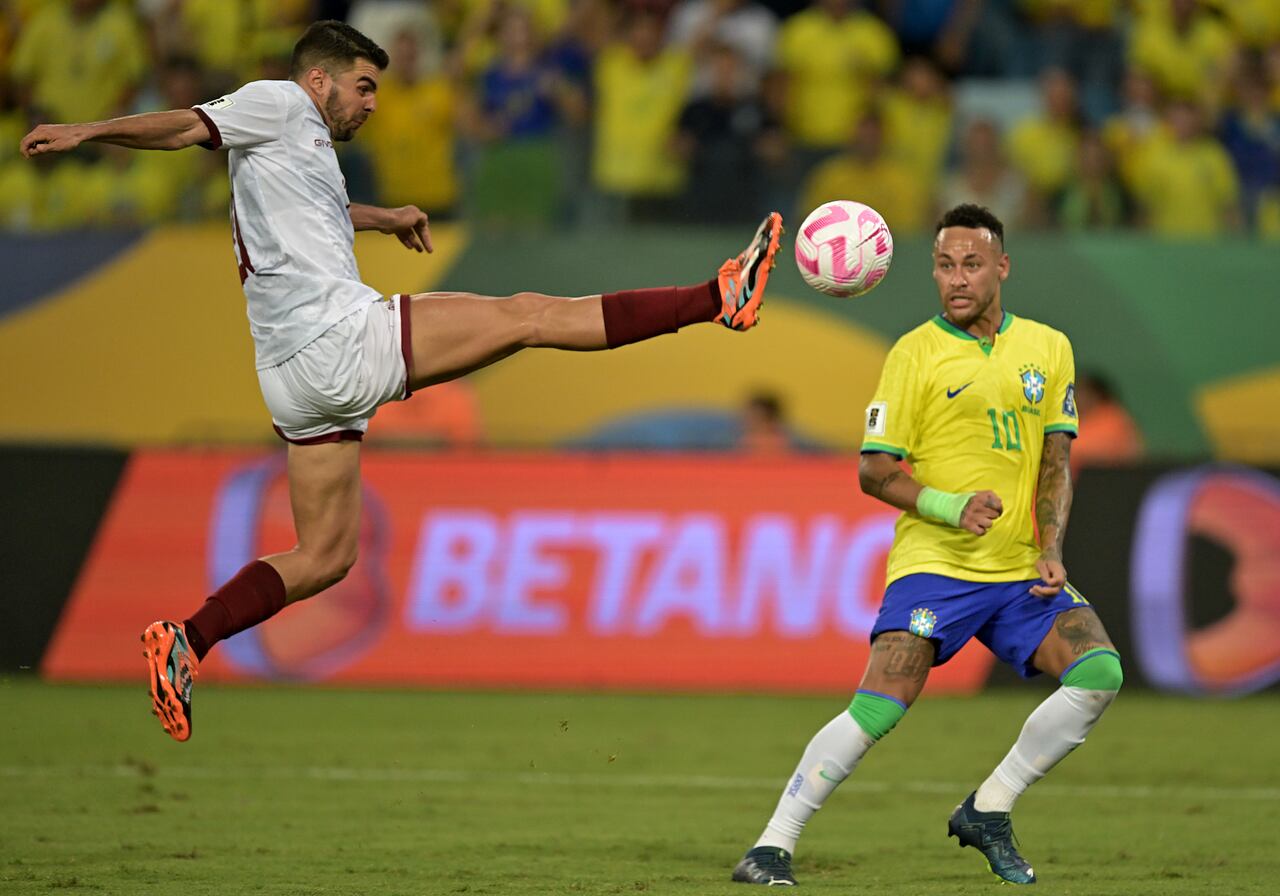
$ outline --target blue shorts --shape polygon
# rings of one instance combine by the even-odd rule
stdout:
[[[1031,594],[1029,588],[1040,580],[991,583],[974,582],[928,573],[919,573],[902,577],[889,584],[871,634],[872,642],[882,632],[900,630],[930,639],[936,646],[935,666],[944,664],[974,636],[1002,661],[1010,665],[1026,679],[1039,674],[1032,664],[1035,651],[1051,629],[1056,616],[1068,610],[1090,604],[1069,582],[1056,596],[1041,598]]]

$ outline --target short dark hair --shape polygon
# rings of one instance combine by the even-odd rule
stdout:
[[[389,64],[388,54],[373,41],[360,32],[343,22],[335,20],[321,20],[310,25],[295,44],[290,63],[290,77],[296,79],[315,67],[319,67],[333,75],[336,70],[344,71],[361,58],[366,59],[383,71]]]
[[[956,206],[943,214],[935,229],[935,237],[943,228],[960,227],[976,229],[988,229],[999,241],[1002,249],[1004,245],[1004,227],[998,217],[986,207],[970,203]]]

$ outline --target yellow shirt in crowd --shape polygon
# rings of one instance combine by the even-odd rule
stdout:
[[[835,21],[820,9],[810,8],[786,20],[778,34],[777,63],[789,79],[785,126],[798,142],[809,147],[836,147],[844,144],[865,111],[869,98],[869,84],[893,71],[899,60],[898,44],[893,32],[878,18],[862,10]]]
[[[65,3],[42,5],[18,35],[9,66],[14,81],[32,86],[34,103],[55,122],[86,122],[108,118],[120,113],[120,103],[143,76],[147,62],[143,34],[133,15],[129,4],[114,2],[106,5],[98,13],[83,21],[75,18]]]
[[[1238,202],[1239,186],[1231,159],[1218,141],[1205,137],[1181,144],[1171,139],[1161,139],[1154,142],[1145,155],[1137,176],[1138,199],[1146,215],[1149,229],[1156,234],[1173,237],[1201,237],[1219,235],[1226,230],[1230,214]]]
[[[1135,27],[1129,49],[1130,62],[1151,74],[1164,91],[1175,96],[1213,103],[1219,99],[1224,88],[1236,43],[1229,28],[1212,16],[1199,14],[1185,34],[1176,32],[1166,14],[1154,12],[1143,16]]]
[[[246,68],[251,62],[249,57],[255,32],[252,8],[249,4],[224,0],[185,0],[179,11],[185,31],[192,41],[196,58],[206,69],[250,75]]]
[[[1223,16],[1240,42],[1252,47],[1265,48],[1280,38],[1280,4],[1274,0],[1201,0],[1205,5],[1213,7]]]
[[[669,195],[678,192],[684,181],[683,167],[674,154],[672,147],[677,122],[687,94],[692,68],[690,56],[682,50],[669,48],[646,64],[624,44],[615,44],[602,51],[595,66],[596,111],[593,174],[595,185],[606,192],[628,195]]]
[[[1139,131],[1121,114],[1107,120],[1102,128],[1101,137],[1116,164],[1116,169],[1123,186],[1132,193],[1136,193],[1139,185],[1139,177],[1145,163],[1145,159],[1151,147],[1161,140],[1168,139],[1167,129],[1159,122],[1154,122],[1144,131]]]
[[[1045,194],[1052,194],[1065,186],[1073,174],[1079,140],[1079,135],[1076,129],[1068,125],[1037,116],[1020,121],[1009,134],[1007,150],[1011,161],[1032,187]]]
[[[950,105],[943,99],[923,101],[900,90],[887,92],[881,106],[888,154],[904,163],[931,190],[939,179],[951,135],[952,115]]]
[[[380,202],[389,206],[415,204],[429,211],[447,210],[454,206],[459,197],[459,180],[455,162],[456,115],[458,98],[453,84],[446,77],[433,77],[409,84],[389,73],[380,81],[377,113],[370,117],[361,134],[376,166]]]

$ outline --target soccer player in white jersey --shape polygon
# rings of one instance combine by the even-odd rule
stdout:
[[[812,738],[758,841],[732,872],[735,882],[793,886],[792,854],[804,826],[873,745],[894,726],[921,692],[931,666],[944,664],[974,636],[1025,678],[1046,672],[1062,683],[1031,715],[1012,748],[988,778],[956,808],[949,821],[949,834],[983,852],[993,872],[1008,883],[1034,883],[1034,871],[1015,849],[1010,814],[1016,798],[1082,742],[1123,683],[1120,659],[1090,603],[1067,582],[1062,550],[1072,493],[1068,463],[1070,443],[1077,431],[1072,349],[1062,332],[1003,310],[1001,288],[1011,269],[1001,222],[986,208],[963,204],[946,213],[937,226],[932,271],[943,312],[900,338],[889,353],[866,418],[859,473],[862,491],[902,511],[888,557],[885,598],[871,633],[871,657],[851,704]]]
[[[247,302],[261,389],[277,433],[288,442],[288,479],[298,545],[291,550],[249,563],[183,622],[155,621],[143,634],[155,713],[171,737],[184,742],[191,734],[191,687],[200,661],[213,645],[342,580],[356,560],[360,512],[359,451],[361,438],[378,406],[478,369],[530,346],[586,351],[614,348],[713,319],[736,331],[753,327],[780,239],[781,216],[768,214],[743,252],[722,264],[716,279],[695,286],[646,289],[570,298],[523,292],[502,299],[455,292],[383,297],[360,282],[353,250],[354,230],[380,230],[419,252],[432,250],[427,216],[414,206],[390,209],[349,203],[333,142],[350,140],[375,109],[379,77],[389,58],[375,43],[343,22],[324,21],[311,24],[293,49],[290,80],[252,82],[229,95],[196,107],[84,124],[39,125],[22,139],[24,156],[71,150],[86,140],[140,149],[228,148],[232,187],[231,218],[235,255]]]

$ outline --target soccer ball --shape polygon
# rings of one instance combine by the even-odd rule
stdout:
[[[813,288],[827,294],[840,297],[856,297],[867,293],[887,274],[893,255],[893,240],[890,230],[881,215],[869,206],[854,201],[836,200],[825,203],[812,211],[803,222],[795,241],[795,258],[802,277]]]

